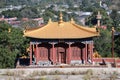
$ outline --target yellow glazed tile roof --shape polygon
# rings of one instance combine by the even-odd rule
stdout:
[[[60,21],[58,22],[53,22],[50,20],[47,25],[44,26],[33,30],[28,31],[27,29],[24,33],[25,38],[26,37],[34,38],[45,39],[68,39],[83,38],[87,38],[97,36],[99,36],[99,32],[96,31],[96,28],[91,28],[82,26],[75,24],[76,23],[72,20],[69,22]]]

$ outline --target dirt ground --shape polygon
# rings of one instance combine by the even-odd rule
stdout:
[[[35,69],[37,68],[33,68],[31,69],[0,69],[0,80],[120,80],[120,69],[118,68],[39,68]]]

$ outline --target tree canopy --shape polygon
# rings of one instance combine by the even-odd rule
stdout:
[[[100,36],[98,37],[96,37],[93,39],[94,41],[95,50],[98,51],[98,54],[99,52],[102,57],[111,57],[111,32],[108,30],[106,30],[100,29]]]
[[[104,9],[97,9],[95,10],[94,10],[93,14],[89,17],[86,19],[86,25],[93,26],[97,24],[97,18],[96,20],[97,16],[99,10],[100,12],[101,16],[102,14],[101,25],[103,25],[107,26],[107,29],[110,30],[111,30],[111,29],[113,26],[113,20],[107,13]]]
[[[96,20],[97,12],[97,11],[101,11],[100,12],[102,16],[101,22],[101,26],[107,26],[107,29],[106,30],[102,29],[98,29],[100,30],[100,36],[96,38],[94,38],[94,44],[95,48],[102,57],[111,57],[112,55],[111,56],[112,45],[111,40],[112,42],[111,31],[112,27],[115,27],[116,32],[120,32],[119,23],[120,23],[119,16],[120,16],[117,12],[116,10],[113,10],[111,14],[109,16],[104,9],[97,9],[99,10],[95,10],[91,16],[86,19],[86,24],[89,26],[95,26],[97,23],[97,18]],[[119,55],[120,49],[119,51],[120,45],[119,47],[120,40],[119,40],[120,38],[118,34],[117,36],[115,35],[114,34],[115,38],[115,46],[114,48],[115,52],[114,52],[116,57],[120,57],[120,53]]]
[[[15,62],[18,57],[18,55],[22,54],[26,52],[26,48],[28,45],[28,44],[29,39],[28,41],[24,36],[23,38],[23,33],[21,29],[11,27],[10,25],[5,22],[0,22],[0,56],[1,54],[0,59],[0,68],[11,68],[15,67],[16,62]]]

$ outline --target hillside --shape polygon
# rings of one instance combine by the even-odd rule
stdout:
[[[16,5],[14,6],[19,5],[32,5],[37,3],[41,1],[39,0],[0,0],[0,7],[4,7],[10,5]]]
[[[10,5],[31,5],[29,6],[33,5],[31,6],[36,5],[46,5],[50,3],[63,4],[67,4],[65,3],[70,4],[75,4],[73,3],[80,5],[81,2],[84,1],[86,3],[93,4],[91,3],[102,1],[108,5],[110,9],[115,9],[119,10],[120,8],[120,0],[4,0],[0,0],[0,8],[3,7]]]
[[[112,0],[112,6],[111,4],[110,9],[113,9],[120,10],[120,0]]]

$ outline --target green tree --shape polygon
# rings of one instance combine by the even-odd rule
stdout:
[[[96,37],[92,40],[94,40],[95,51],[96,50],[99,52],[102,57],[110,57],[111,55],[111,32],[110,31],[101,29],[100,32],[100,36],[98,37]]]
[[[93,26],[97,24],[97,19],[96,18],[98,17],[96,17],[98,13],[99,10],[102,16],[101,23],[101,25],[103,25],[107,26],[107,29],[110,30],[111,30],[111,29],[113,26],[113,21],[111,17],[109,16],[108,15],[104,9],[96,9],[91,16],[86,19],[86,25]]]
[[[21,22],[21,26],[23,29],[27,29],[39,27],[38,21],[30,20],[26,21]]]
[[[36,7],[24,7],[26,8],[22,8],[20,11],[21,16],[23,17],[32,18],[39,17],[39,14]]]
[[[113,20],[109,17],[111,16],[108,16],[105,10],[101,9],[99,10],[101,14],[102,15],[101,24],[102,25],[106,25],[107,27],[107,29],[106,30],[100,29],[100,36],[96,38],[94,38],[95,49],[102,55],[100,56],[106,57],[111,56],[111,29],[113,25]],[[90,26],[93,26],[97,24],[97,19],[96,18],[98,11],[98,10],[95,10],[91,16],[87,18],[89,19],[86,19],[86,24]]]
[[[10,25],[5,22],[0,22],[0,68],[11,68],[15,67],[15,61],[17,57],[17,55],[19,55],[25,53],[26,49],[26,48],[28,45],[28,41],[24,36],[23,38],[23,33],[21,29],[11,27]]]
[[[120,27],[119,29],[118,27],[116,32],[119,32],[119,34],[117,36],[116,34],[114,40],[115,44],[114,48],[115,54],[117,57],[120,57],[120,31]]]
[[[21,16],[20,12],[18,11],[20,10],[6,10],[8,11],[4,11],[0,14],[3,15],[4,15],[4,16],[9,18],[10,17],[16,17],[20,18]]]
[[[116,29],[120,27],[120,15],[117,10],[112,10],[112,14],[111,12],[110,16],[113,20],[113,25]]]

